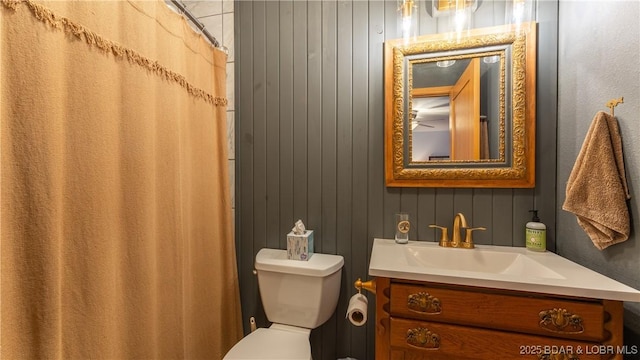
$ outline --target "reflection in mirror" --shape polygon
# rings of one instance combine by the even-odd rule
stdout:
[[[449,95],[441,96],[437,95],[421,97],[413,97],[412,109],[415,116],[411,122],[411,163],[433,160],[446,160],[450,159],[450,153],[451,139],[449,128],[449,108],[450,104]]]
[[[508,25],[473,30],[466,36],[454,39],[450,34],[436,34],[422,36],[408,45],[400,40],[385,41],[385,176],[387,186],[420,187],[533,187],[535,183],[535,129],[536,23],[532,22],[518,26]]]
[[[409,164],[416,164],[427,161],[458,160],[503,160],[504,152],[500,153],[498,148],[504,148],[504,126],[500,126],[506,120],[501,118],[499,110],[505,97],[501,96],[500,78],[505,72],[500,68],[505,65],[500,53],[480,57],[474,56],[455,60],[445,60],[412,61],[412,82],[411,101],[406,103],[411,107],[407,112],[411,117],[411,126],[407,128],[409,147]],[[454,106],[458,108],[470,109],[472,113],[468,116],[478,123],[468,125],[469,139],[464,140],[464,134],[455,131],[463,127],[464,116],[453,110]],[[464,96],[465,85],[471,89],[478,85],[479,96]],[[474,73],[474,66],[480,70]],[[463,151],[455,153],[456,148]]]

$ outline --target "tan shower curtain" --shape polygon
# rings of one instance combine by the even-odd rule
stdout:
[[[227,166],[225,110],[225,54],[212,48],[161,1],[60,1],[42,2],[1,0],[0,47],[1,187],[0,356],[4,359],[173,359],[219,359],[242,335]]]

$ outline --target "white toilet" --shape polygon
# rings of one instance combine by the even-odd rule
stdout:
[[[268,328],[259,328],[242,339],[225,355],[224,360],[272,359],[287,360],[311,360],[311,349],[309,338],[310,331],[325,323],[334,313],[340,293],[341,273],[344,262],[343,256],[314,253],[308,261],[288,260],[286,250],[263,248],[256,254],[255,267],[257,273],[260,293],[266,316],[273,324]]]

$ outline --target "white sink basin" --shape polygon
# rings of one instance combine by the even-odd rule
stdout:
[[[408,265],[434,269],[485,273],[494,274],[506,274],[522,276],[528,275],[543,278],[563,279],[564,277],[556,272],[520,253],[509,252],[486,248],[467,249],[426,246],[407,245],[405,249]]]
[[[421,241],[410,241],[407,245],[396,244],[394,240],[384,239],[375,239],[373,246],[369,268],[369,276],[382,277],[431,282],[543,293],[603,299],[640,302],[640,291],[582,266],[551,252],[534,252],[521,247],[512,247],[477,245],[475,249],[446,248],[439,246],[437,242]]]

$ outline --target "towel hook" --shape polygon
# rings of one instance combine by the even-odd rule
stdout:
[[[620,99],[613,99],[608,102],[607,102],[606,106],[610,108],[611,115],[614,116],[614,109],[618,104],[623,103],[623,97],[618,98]]]

